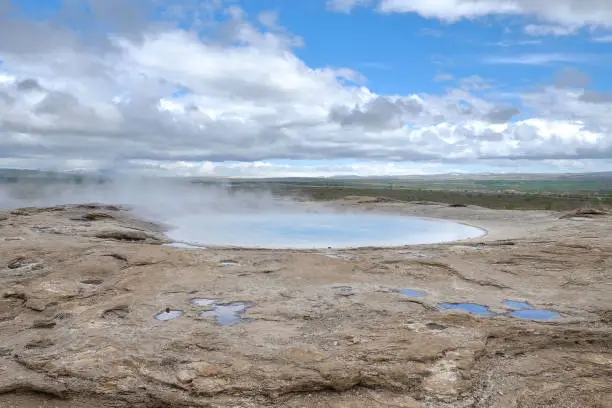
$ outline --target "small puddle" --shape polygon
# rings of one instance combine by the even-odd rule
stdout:
[[[526,302],[514,301],[509,301],[504,301],[504,305],[510,308],[515,309],[521,310],[528,309],[532,309],[533,307],[530,303]]]
[[[351,255],[339,253],[322,253],[323,256],[334,259],[345,260],[351,260],[355,259],[355,257]]]
[[[339,286],[332,286],[332,289],[335,291],[336,295],[345,296],[349,296],[356,295],[352,286],[347,286],[341,285]]]
[[[213,304],[214,309],[209,311],[204,311],[200,312],[200,317],[215,317],[216,320],[220,325],[225,326],[237,324],[243,320],[242,315],[245,313],[247,309],[253,306],[253,304],[249,302],[233,302],[226,304]]]
[[[205,247],[203,246],[194,245],[181,242],[171,242],[173,243],[164,244],[164,246],[183,249],[205,249]]]
[[[167,309],[155,315],[155,319],[163,321],[173,320],[178,318],[182,316],[185,312],[182,310],[175,310]]]
[[[421,291],[410,289],[403,289],[399,291],[399,293],[406,296],[417,297],[423,297],[427,295],[426,293]]]
[[[234,266],[240,264],[236,261],[232,260],[224,260],[220,261],[220,264],[226,266]]]
[[[490,312],[488,307],[482,305],[470,303],[440,303],[439,306],[445,309],[457,309],[466,311],[473,314],[484,316],[491,316],[494,314]]]
[[[222,300],[220,299],[214,299],[198,298],[194,298],[190,300],[190,303],[196,306],[209,306],[213,305],[218,302]]]
[[[559,318],[562,316],[558,313],[553,311],[541,309],[531,309],[527,310],[517,310],[510,313],[510,316],[522,319],[537,320],[550,320]]]

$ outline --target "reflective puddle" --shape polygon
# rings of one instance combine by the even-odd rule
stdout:
[[[178,242],[188,242],[209,245],[274,248],[340,248],[366,246],[380,246],[435,243],[475,237],[483,234],[483,230],[447,221],[386,214],[281,211],[273,213],[269,212],[238,213],[230,212],[218,212],[213,215],[207,213],[183,215],[164,220],[165,223],[176,227],[167,234]]]
[[[421,291],[410,289],[403,289],[399,291],[400,294],[413,297],[422,297],[426,296],[426,293]]]
[[[164,244],[164,246],[167,246],[175,248],[186,249],[205,249],[205,247],[203,246],[194,245],[181,242],[174,242],[172,243]]]
[[[537,320],[548,320],[560,318],[561,316],[558,312],[542,309],[535,309],[531,304],[527,302],[511,301],[505,301],[504,305],[515,310],[507,314],[510,316],[522,319]]]
[[[239,264],[239,262],[232,260],[223,260],[219,263],[222,265],[227,266],[234,266]]]
[[[547,310],[541,309],[529,309],[525,310],[518,310],[514,311],[509,314],[510,316],[523,319],[538,320],[548,320],[560,318],[561,316],[560,314],[554,311]]]
[[[184,311],[180,310],[175,310],[167,309],[155,315],[155,319],[163,321],[173,320],[178,318],[184,315]]]
[[[200,317],[214,317],[219,324],[223,326],[234,325],[245,319],[242,316],[246,311],[249,308],[253,306],[253,304],[249,302],[233,302],[225,304],[219,304],[213,303],[209,305],[213,307],[213,310],[205,311],[200,312]]]
[[[446,309],[452,309],[463,310],[473,314],[484,316],[493,316],[488,307],[482,305],[470,303],[440,303],[439,307]]]
[[[198,298],[194,298],[190,300],[190,303],[196,306],[209,306],[213,305],[218,302],[222,300],[220,299],[214,299]]]
[[[504,304],[505,305],[510,308],[522,310],[523,309],[532,309],[533,307],[530,303],[526,302],[517,301],[513,301],[509,300],[510,301],[505,301]]]

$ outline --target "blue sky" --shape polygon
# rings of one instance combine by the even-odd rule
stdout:
[[[517,0],[430,0],[316,0],[302,1],[260,0],[238,1],[208,0],[60,1],[15,0],[0,6],[0,139],[1,167],[48,168],[63,170],[107,170],[196,175],[253,176],[354,174],[365,175],[438,173],[444,172],[591,171],[612,169],[612,77],[612,6],[593,0]]]

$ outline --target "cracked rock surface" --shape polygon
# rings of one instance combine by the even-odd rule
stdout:
[[[329,249],[316,251],[225,249],[182,249],[161,245],[169,242],[160,229],[115,206],[79,205],[20,209],[0,214],[0,407],[30,408],[115,407],[356,407],[523,407],[612,407],[612,216],[600,213],[589,218],[563,217],[551,212],[497,211],[473,207],[454,207],[379,201],[355,197],[333,204],[344,209],[391,212],[456,220],[487,229],[489,235],[456,243],[391,248]],[[544,322],[512,318],[504,300],[526,301],[538,309],[555,310],[562,317]],[[225,325],[200,313],[236,301],[250,304],[237,324]],[[464,311],[440,309],[440,302],[474,303],[490,307],[491,317],[476,316]],[[154,316],[169,311],[184,311],[170,320],[157,320]],[[421,291],[427,295],[413,298],[398,292],[405,288]],[[192,299],[215,299],[211,306],[194,303]]]

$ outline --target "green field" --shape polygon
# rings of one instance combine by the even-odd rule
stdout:
[[[277,195],[289,195],[318,200],[331,200],[351,196],[366,196],[383,197],[403,201],[418,201],[439,202],[454,205],[475,205],[498,209],[538,209],[564,211],[586,207],[612,207],[612,174],[607,173],[561,176],[534,175],[521,179],[517,176],[477,178],[443,178],[439,177],[409,178],[364,178],[260,179],[256,180],[240,179],[233,179],[227,182],[230,188],[237,190],[268,190]],[[210,180],[198,180],[194,182],[206,183],[215,182]]]
[[[564,211],[587,207],[612,207],[612,173],[568,174],[557,175],[537,174],[480,175],[462,176],[453,175],[433,176],[379,177],[361,178],[357,177],[248,179],[222,178],[164,178],[165,183],[191,183],[202,186],[211,185],[227,187],[231,191],[265,191],[277,195],[298,197],[302,199],[331,200],[351,196],[383,197],[403,201],[422,201],[446,203],[452,205],[475,205],[498,209],[536,209]],[[55,184],[93,185],[113,182],[110,178],[96,174],[79,174],[0,169],[0,186],[11,187],[25,186],[30,190],[39,186],[47,188]],[[148,182],[153,179],[142,179]]]

